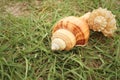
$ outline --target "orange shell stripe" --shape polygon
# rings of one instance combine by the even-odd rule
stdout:
[[[53,34],[56,30],[61,29],[66,29],[70,31],[75,35],[76,39],[76,45],[84,45],[85,43],[84,33],[82,31],[80,27],[82,26],[77,26],[77,25],[72,23],[68,21],[61,21],[59,22],[55,25],[55,26],[53,30]]]

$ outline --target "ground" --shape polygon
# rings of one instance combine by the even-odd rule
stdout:
[[[118,0],[1,0],[0,7],[0,79],[3,80],[120,80],[120,6],[120,1]],[[87,12],[91,11],[94,9],[100,8],[98,7],[106,8],[111,11],[115,16],[116,14],[117,28],[118,28],[113,38],[108,38],[103,35],[103,34],[91,31],[90,34],[90,38],[87,45],[84,47],[74,47],[72,50],[68,51],[51,51],[50,47],[51,45],[51,32],[54,24],[60,19],[67,16],[80,16]]]

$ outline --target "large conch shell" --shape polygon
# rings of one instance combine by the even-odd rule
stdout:
[[[70,16],[62,19],[56,23],[53,27],[52,33],[52,37],[51,40],[52,38],[51,49],[54,50],[69,50],[75,46],[75,45],[79,46],[83,46],[86,45],[87,41],[88,43],[89,33],[89,28],[87,22],[88,16],[89,18],[90,13],[86,13],[85,15],[79,18],[79,17]]]
[[[115,15],[112,14],[110,10],[109,12],[107,9],[98,8],[98,9],[93,10],[90,15],[88,19],[88,25],[91,27],[89,28],[95,31],[101,32],[105,35],[103,36],[112,37],[116,29],[117,29],[116,24]]]

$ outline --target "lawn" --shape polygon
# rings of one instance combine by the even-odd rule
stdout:
[[[38,0],[40,1],[34,0],[0,0],[0,80],[120,80],[120,0]],[[79,17],[86,13],[95,9],[100,8],[98,7],[106,8],[111,11],[115,16],[116,14],[117,28],[118,28],[113,38],[108,38],[103,35],[103,34],[97,32],[93,32],[92,29],[90,33],[90,38],[87,45],[84,47],[74,47],[72,50],[68,51],[52,51],[50,47],[51,47],[51,32],[54,24],[59,20],[67,16],[77,16]]]

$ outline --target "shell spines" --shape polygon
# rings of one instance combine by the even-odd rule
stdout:
[[[106,9],[105,9],[100,8],[96,9],[92,11],[88,20],[88,25],[89,23],[90,29],[92,29],[94,31],[102,32],[105,36],[110,37],[112,37],[116,29],[117,29],[116,24],[115,15],[112,14],[112,12]]]

